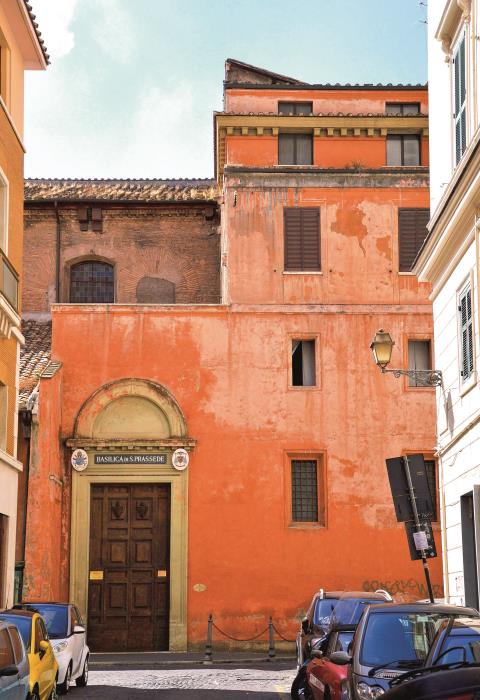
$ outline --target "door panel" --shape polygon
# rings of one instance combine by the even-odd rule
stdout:
[[[89,644],[93,651],[152,650],[168,650],[169,593],[170,486],[161,484],[108,485],[91,486],[90,562],[88,632]]]

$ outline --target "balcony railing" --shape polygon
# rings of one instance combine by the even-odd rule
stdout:
[[[14,309],[18,310],[18,298],[19,276],[1,249],[0,252],[0,292]]]

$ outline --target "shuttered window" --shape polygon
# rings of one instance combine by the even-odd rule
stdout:
[[[459,317],[460,339],[460,351],[461,355],[460,359],[462,383],[466,381],[471,377],[474,367],[473,334],[472,301],[471,288],[469,284],[462,292],[459,297],[459,304],[458,309]]]
[[[465,59],[465,36],[463,36],[460,41],[454,54],[453,62],[454,74],[454,117],[455,139],[455,162],[457,165],[466,149],[466,82]]]
[[[421,247],[423,244],[428,233],[427,226],[430,216],[429,209],[406,208],[398,209],[399,258],[399,270],[402,272],[409,272]]]
[[[386,103],[386,114],[403,115],[413,115],[420,114],[420,103],[402,103]]]
[[[310,134],[302,134],[291,133],[287,134],[279,134],[278,139],[278,162],[282,165],[311,165],[313,162],[313,136]]]
[[[295,208],[284,208],[284,255],[286,271],[320,271],[320,210],[316,208]]]

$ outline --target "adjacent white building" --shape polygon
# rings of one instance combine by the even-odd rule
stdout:
[[[431,214],[428,236],[413,268],[420,279],[431,282],[434,319],[434,367],[443,372],[443,387],[437,391],[437,445],[444,558],[444,576],[445,594],[448,601],[479,606],[480,526],[480,301],[479,297],[480,163],[480,0],[428,0],[428,44],[430,107]]]

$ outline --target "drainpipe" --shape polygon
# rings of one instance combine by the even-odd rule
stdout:
[[[58,201],[54,199],[54,207],[56,218],[56,275],[55,286],[56,292],[55,299],[56,303],[60,303],[60,255],[61,233],[61,229],[59,212],[58,207]]]

